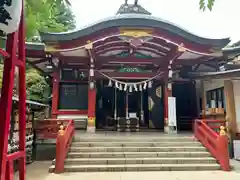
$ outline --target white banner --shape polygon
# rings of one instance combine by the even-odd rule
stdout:
[[[174,97],[168,97],[168,114],[169,126],[177,126],[177,122],[176,111],[176,98]]]
[[[1,0],[0,3],[0,30],[8,34],[14,32],[18,30],[19,25],[21,16],[22,6],[22,0]]]

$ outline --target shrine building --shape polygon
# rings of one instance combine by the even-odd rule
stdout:
[[[188,72],[206,72],[211,64],[221,60],[223,56],[222,49],[231,41],[227,39],[211,39],[200,37],[172,23],[153,16],[139,4],[130,4],[124,3],[119,9],[117,14],[113,16],[72,32],[61,33],[41,32],[41,43],[27,43],[27,61],[45,75],[52,79],[52,117],[62,119],[73,119],[77,128],[83,128],[90,132],[98,130],[123,131],[183,131],[192,129],[193,120],[199,117],[201,109],[201,102],[197,95],[197,84],[195,79],[188,76]]]

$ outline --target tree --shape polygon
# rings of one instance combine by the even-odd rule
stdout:
[[[25,5],[26,27],[26,35],[28,41],[33,41],[33,36],[38,36],[40,31],[47,32],[60,32],[67,31],[71,30],[75,28],[75,21],[74,16],[71,10],[69,1],[67,0],[25,0]],[[50,88],[44,77],[40,75],[38,71],[28,66],[26,74],[27,98],[31,100],[43,102],[47,101],[50,94]]]
[[[71,10],[69,1],[67,0],[25,0],[25,11],[26,35],[27,41],[32,41],[34,36],[39,36],[39,31],[56,32],[68,31],[75,28],[75,23],[74,16]],[[50,89],[48,84],[45,79],[45,77],[41,76],[39,72],[31,67],[32,66],[27,65],[26,76],[27,95],[27,99],[43,102],[47,101],[50,94]],[[2,85],[3,65],[3,61],[0,61],[0,90]],[[0,39],[0,47],[3,48],[5,47],[5,40]],[[16,86],[14,89],[14,95],[17,95]],[[1,34],[2,36],[5,34]]]
[[[39,1],[33,0],[25,0],[25,7],[26,25],[26,29],[27,33],[26,33],[28,41],[31,41],[34,36],[38,36],[39,31],[57,32],[61,32],[71,30],[75,28],[75,23],[74,16],[71,10],[70,6],[66,0],[37,0]]]
[[[206,10],[206,8],[210,10],[211,11],[214,5],[215,1],[216,0],[200,0],[199,3],[200,9],[204,11]]]
[[[33,69],[29,69],[26,73],[26,85],[27,89],[26,90],[28,99],[40,102],[47,102],[48,98],[50,95],[50,88],[45,79],[45,78],[38,73],[37,70]]]

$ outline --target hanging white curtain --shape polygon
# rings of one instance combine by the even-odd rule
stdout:
[[[22,5],[22,0],[1,0],[0,3],[0,30],[1,30],[7,34],[12,33],[18,30],[19,25],[21,17]]]

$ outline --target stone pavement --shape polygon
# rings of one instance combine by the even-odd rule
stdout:
[[[79,179],[84,180],[136,180],[134,179],[141,180],[145,180],[150,178],[154,180],[154,179],[175,180],[208,180],[206,179],[213,180],[240,180],[240,162],[233,161],[232,163],[236,166],[235,171],[228,172],[218,171],[202,171],[194,172],[190,171],[178,172],[112,172],[90,173],[72,173],[56,174],[52,174],[48,173],[48,168],[52,162],[35,162],[28,166],[27,167],[27,180],[71,180],[69,179],[75,180]],[[15,178],[17,180],[17,174]]]

